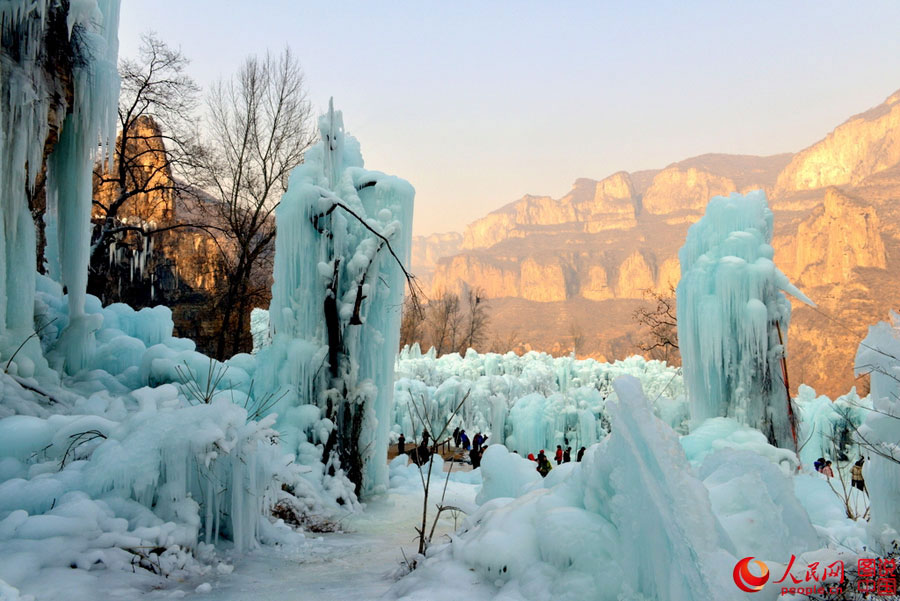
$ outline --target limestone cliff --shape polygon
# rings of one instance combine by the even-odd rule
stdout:
[[[577,223],[582,231],[596,232],[606,229],[632,227],[635,223],[639,200],[629,174],[625,172],[618,172],[600,181],[584,178],[576,180],[571,191],[558,200],[545,196],[526,196],[495,211],[469,225],[465,230],[462,249],[488,248],[506,239],[526,235],[537,226],[547,226]]]
[[[685,210],[690,211],[702,212],[711,196],[730,194],[738,188],[731,179],[694,168],[682,169],[678,167],[670,167],[659,173],[655,178],[644,196],[642,206],[647,212],[655,214],[667,214]]]
[[[776,195],[837,185],[855,185],[873,174],[900,163],[900,90],[877,107],[850,118],[831,132],[822,140],[797,154],[791,162],[779,176],[775,188]]]
[[[882,227],[877,210],[872,204],[861,202],[835,188],[829,188],[826,192],[823,203],[806,219],[799,224],[796,235],[791,243],[795,251],[796,261],[792,270],[799,282],[811,285],[836,284],[850,281],[856,267],[872,267],[884,269],[887,263],[885,245],[882,236]]]
[[[212,225],[217,211],[208,210],[216,201],[201,191],[174,179],[160,128],[150,117],[140,116],[133,124],[123,153],[119,153],[123,137],[120,133],[117,143],[116,161],[109,172],[96,165],[94,177],[94,204],[92,214],[96,235],[105,224],[120,230],[107,240],[108,250],[92,257],[87,289],[105,303],[125,302],[137,308],[161,304],[172,307],[177,334],[194,339],[200,349],[211,350],[211,340],[219,325],[219,318],[213,310],[217,291],[224,279],[221,248],[227,248],[227,241],[213,239],[208,228],[184,227],[193,224]],[[127,230],[129,226],[138,226],[145,231]],[[119,158],[126,166],[120,170]]]

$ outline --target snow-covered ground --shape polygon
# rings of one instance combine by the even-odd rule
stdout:
[[[404,479],[398,487],[368,503],[364,512],[348,513],[340,521],[343,532],[317,534],[309,534],[306,542],[294,547],[266,547],[233,559],[228,568],[143,594],[140,598],[150,600],[180,598],[188,600],[247,601],[251,599],[262,601],[367,601],[381,598],[401,575],[403,558],[415,558],[417,547],[415,528],[420,523],[423,497],[421,487],[412,486]],[[447,485],[446,503],[457,506],[473,508],[477,485],[451,481]],[[444,513],[436,528],[435,540],[439,541],[445,533],[453,532],[461,522]],[[443,479],[436,479],[432,487],[443,487]]]

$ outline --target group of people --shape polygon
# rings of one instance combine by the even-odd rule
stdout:
[[[470,440],[464,429],[456,427],[452,434],[455,448],[467,450],[472,469],[479,469],[482,456],[487,446],[488,437],[479,432]],[[408,454],[414,462],[420,465],[430,460],[431,452],[429,445],[431,438],[430,433],[425,428],[420,444],[407,452],[405,436],[401,433],[398,438],[398,454]],[[537,463],[536,469],[544,478],[554,467],[542,448],[536,457],[532,452],[527,455],[528,459]],[[572,448],[568,445],[564,451],[561,445],[557,445],[554,458],[557,465],[572,462]],[[577,452],[576,461],[581,462],[587,447],[582,446]]]
[[[553,467],[543,448],[538,454],[536,458],[532,452],[527,455],[528,459],[537,463],[536,470],[540,473],[542,477],[546,477]],[[555,456],[556,465],[571,462],[571,447],[567,447],[565,451],[562,449],[561,445],[557,445]],[[581,447],[578,452],[576,461],[579,462],[582,460],[587,447]]]
[[[429,447],[431,436],[427,429],[423,429],[422,439],[419,445],[411,449],[407,454],[406,445],[406,439],[403,433],[400,433],[397,443],[398,447],[398,455],[408,454],[416,464],[421,465],[428,462],[431,456],[431,451]]]
[[[832,461],[826,460],[822,457],[819,457],[814,463],[814,467],[816,471],[823,474],[829,478],[834,477],[834,474],[832,466]]]
[[[480,463],[483,453],[487,446],[487,441],[488,437],[480,432],[477,432],[471,440],[471,441],[463,428],[456,427],[452,433],[454,444],[457,449],[462,448],[468,452],[470,462],[474,470],[480,467]]]
[[[865,490],[865,484],[862,469],[865,459],[861,456],[854,464],[851,470],[851,486],[861,490]],[[823,474],[828,478],[834,477],[834,473],[831,460],[827,460],[823,457],[819,457],[814,463],[814,467],[816,471]]]
[[[455,447],[465,449],[468,453],[473,469],[480,467],[481,458],[487,446],[488,437],[479,432],[470,440],[464,429],[457,427],[452,434]],[[430,458],[432,452],[430,446],[431,436],[427,429],[423,429],[422,439],[419,445],[415,446],[407,451],[406,439],[404,434],[400,433],[397,442],[398,455],[408,454],[414,462],[420,465],[427,462]]]

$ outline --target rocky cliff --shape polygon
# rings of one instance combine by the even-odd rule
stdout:
[[[108,243],[108,251],[92,257],[88,289],[105,303],[125,302],[136,308],[161,304],[172,307],[177,334],[192,338],[202,350],[210,350],[212,337],[219,327],[219,318],[213,310],[216,289],[224,281],[220,248],[225,242],[213,240],[207,228],[183,227],[192,224],[210,224],[213,212],[204,210],[204,206],[216,201],[201,191],[173,179],[161,129],[150,117],[140,116],[132,125],[123,153],[119,154],[123,138],[120,132],[117,142],[116,160],[108,173],[97,164],[94,176],[94,203],[92,214],[96,234],[110,216],[116,229],[122,229]],[[149,234],[125,228],[136,225]],[[120,172],[120,158],[126,167]],[[120,173],[126,174],[124,187]]]
[[[830,395],[842,394],[853,384],[852,359],[868,324],[884,318],[900,291],[889,274],[900,266],[900,202],[900,91],[878,106],[846,121],[826,137],[800,153],[762,157],[710,154],[675,163],[661,170],[636,173],[619,172],[599,181],[580,178],[562,198],[526,196],[472,223],[466,230],[458,253],[449,245],[433,267],[432,291],[481,287],[493,305],[495,337],[506,340],[516,333],[523,347],[569,353],[579,339],[581,354],[612,358],[635,351],[643,333],[629,317],[650,289],[663,293],[680,278],[677,254],[690,224],[699,219],[710,196],[763,187],[769,194],[776,224],[776,261],[820,306],[815,310],[798,306],[791,329],[789,366],[794,386],[803,381]]]
[[[839,185],[858,185],[868,177],[893,166],[900,162],[900,90],[877,107],[850,118],[827,135],[825,139],[798,153],[779,176],[775,188],[776,195],[784,195],[803,190],[810,190]]]

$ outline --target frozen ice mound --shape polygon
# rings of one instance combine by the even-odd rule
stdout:
[[[508,451],[505,446],[499,444],[489,445],[482,457],[480,467],[483,483],[476,497],[476,502],[481,504],[493,499],[508,497],[514,498],[519,497],[532,490],[543,487],[543,479],[536,470],[536,463],[517,454]]]
[[[771,458],[753,451],[726,448],[708,455],[697,472],[708,490],[713,510],[729,537],[738,557],[754,556],[778,560],[787,552],[817,548],[824,545],[810,520],[804,507],[795,495],[793,478],[784,472]]]
[[[696,467],[702,464],[708,455],[722,449],[738,449],[750,451],[767,458],[772,462],[780,466],[785,474],[792,474],[800,464],[794,451],[772,446],[760,431],[742,424],[732,418],[718,417],[706,420],[688,434],[679,440],[690,462]]]

